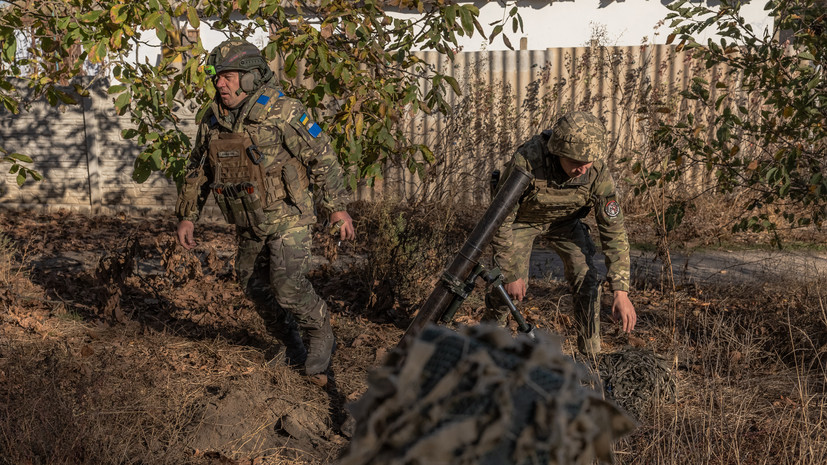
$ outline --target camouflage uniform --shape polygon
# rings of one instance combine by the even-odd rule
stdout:
[[[236,225],[238,248],[235,265],[238,282],[256,305],[270,332],[293,351],[293,362],[301,363],[304,350],[296,325],[307,333],[310,345],[304,369],[310,375],[324,372],[328,366],[333,345],[333,338],[326,304],[314,291],[306,276],[310,267],[311,227],[316,221],[315,204],[331,212],[344,211],[348,198],[341,166],[325,134],[298,100],[284,96],[278,85],[278,81],[268,69],[256,76],[261,82],[253,89],[245,90],[249,96],[236,111],[227,109],[216,99],[201,119],[185,182],[180,193],[176,212],[180,220],[197,221],[208,196],[212,193],[227,221]],[[261,53],[251,44],[236,39],[220,44],[215,53],[226,55],[239,47],[253,55]]]
[[[574,112],[563,117],[552,129],[535,136],[520,147],[500,179],[506,179],[515,165],[521,166],[534,174],[535,179],[495,235],[492,242],[496,264],[502,270],[505,283],[514,282],[521,278],[528,283],[529,259],[534,239],[544,233],[564,263],[565,275],[573,296],[575,315],[578,328],[578,349],[584,353],[598,353],[600,349],[599,321],[600,281],[594,262],[595,246],[590,237],[589,228],[581,221],[593,209],[608,271],[607,276],[613,290],[629,291],[630,264],[628,241],[613,179],[605,163],[599,159],[605,150],[605,132],[598,120],[589,114]],[[484,319],[494,319],[504,322],[507,315],[507,307],[496,293],[489,291],[485,298],[488,309]],[[587,173],[571,179],[563,169],[558,154],[583,162],[594,162]],[[563,132],[579,130],[575,137],[588,143],[579,147],[571,143],[579,153],[568,152],[556,142],[569,136],[555,133],[567,119],[573,124],[563,128]],[[603,133],[588,134],[581,131],[597,130],[598,126]]]

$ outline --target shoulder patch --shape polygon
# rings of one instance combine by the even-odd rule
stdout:
[[[317,138],[322,132],[321,127],[316,123],[311,120],[307,114],[308,113],[303,113],[298,119],[301,124],[306,128],[308,132],[313,138]]]
[[[210,118],[208,122],[208,126],[211,128],[215,127],[216,124],[217,126],[218,121],[216,116],[213,113]]]
[[[608,200],[604,206],[604,211],[607,216],[611,218],[617,217],[620,213],[620,207],[616,200],[612,199],[613,200]]]
[[[256,99],[254,104],[248,114],[248,119],[259,122],[264,119],[276,100],[280,99],[284,94],[280,90],[268,88]]]

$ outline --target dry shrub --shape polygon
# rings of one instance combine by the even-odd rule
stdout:
[[[827,315],[824,292],[825,276],[807,282],[798,275],[782,282],[708,286],[681,291],[667,300],[675,301],[676,324],[673,328],[671,341],[660,349],[672,356],[679,381],[677,403],[656,405],[646,415],[640,428],[621,448],[620,463],[631,464],[747,463],[752,464],[827,464],[827,339]],[[651,335],[664,330],[657,341],[669,338],[668,318],[652,314],[645,306],[639,306],[641,320],[659,328],[648,329]],[[651,305],[656,299],[646,299]]]
[[[365,254],[364,269],[357,272],[362,276],[370,296],[365,309],[372,314],[381,314],[392,310],[404,314],[411,312],[419,302],[428,296],[441,272],[459,249],[476,220],[470,210],[463,211],[461,207],[448,204],[424,204],[413,205],[390,200],[373,203],[361,203],[354,208],[359,233]]]
[[[35,307],[39,310],[43,310],[48,306],[42,297],[42,289],[30,280],[31,269],[28,258],[28,247],[20,248],[18,243],[0,231],[0,323],[10,323],[14,325],[29,326],[38,324],[28,316]],[[55,304],[51,310],[55,310],[63,305]],[[2,339],[2,332],[0,332],[0,339]]]

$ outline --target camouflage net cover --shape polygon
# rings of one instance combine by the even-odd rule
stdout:
[[[482,465],[585,464],[597,459],[609,463],[612,459],[611,443],[634,429],[634,421],[595,391],[583,386],[587,372],[562,352],[559,339],[542,333],[536,342],[523,335],[513,336],[505,328],[481,325],[461,328],[456,332],[440,326],[428,326],[406,351],[402,361],[389,357],[385,364],[371,373],[367,393],[350,408],[357,426],[348,451],[340,460],[338,465],[381,464],[478,464]]]
[[[598,363],[598,367],[605,391],[609,397],[613,398],[621,407],[639,418],[654,401],[659,400],[673,401],[676,393],[676,381],[665,357],[656,354],[651,350],[632,348],[627,348],[615,353],[601,355]]]

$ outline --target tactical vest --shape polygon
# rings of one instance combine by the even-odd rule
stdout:
[[[296,193],[309,187],[309,180],[305,166],[281,146],[259,147],[255,140],[255,135],[249,129],[241,133],[232,133],[211,131],[207,155],[214,174],[214,183],[210,186],[220,209],[228,223],[244,227],[254,227],[265,222],[265,212]],[[276,89],[266,88],[245,117],[254,123],[265,120],[275,101],[283,95]]]
[[[534,181],[524,197],[517,214],[516,221],[527,223],[552,223],[563,222],[586,217],[594,204],[591,194],[591,188],[596,172],[594,168],[590,169],[587,173],[577,178],[561,183],[555,181],[555,172],[551,164],[553,160],[549,156],[545,148],[546,140],[543,134],[535,137],[518,150],[528,162],[535,177]]]

